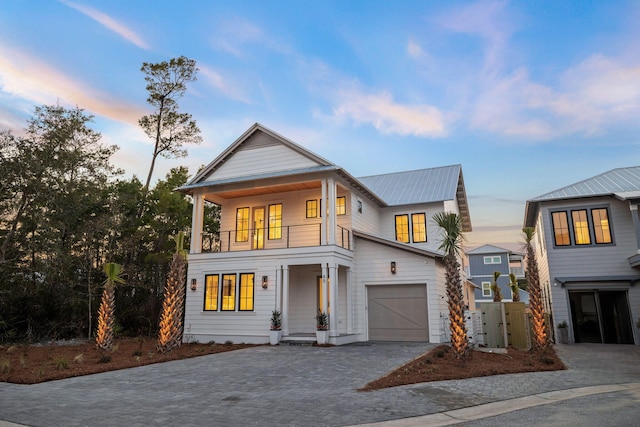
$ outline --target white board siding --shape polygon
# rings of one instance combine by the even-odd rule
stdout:
[[[298,169],[319,166],[318,163],[283,145],[274,145],[251,149],[247,149],[238,151],[225,162],[220,165],[213,173],[206,178],[206,181],[210,181],[241,177],[249,175],[253,175]]]
[[[353,229],[366,233],[375,235],[379,235],[380,225],[380,208],[369,199],[360,195],[355,191],[351,193],[352,215],[352,221]],[[362,202],[362,212],[357,212],[358,201]]]
[[[423,284],[427,286],[427,309],[429,316],[429,342],[441,342],[443,332],[439,326],[441,322],[440,315],[443,307],[439,301],[444,294],[443,277],[438,268],[434,259],[407,252],[361,239],[356,239],[356,262],[354,286],[354,297],[363,304],[355,304],[354,327],[360,331],[367,331],[367,315],[364,302],[366,297],[365,286],[404,284]],[[394,276],[390,271],[390,261],[396,261],[397,272]]]
[[[352,263],[347,251],[341,254],[320,248],[306,248],[295,252],[269,251],[256,251],[236,255],[232,253],[200,254],[190,256],[188,267],[188,284],[194,277],[197,281],[197,291],[187,290],[185,310],[185,329],[186,339],[194,338],[201,342],[231,340],[235,342],[260,343],[268,342],[269,323],[272,310],[276,308],[277,289],[283,285],[276,279],[277,273],[282,266],[288,267],[290,273],[289,282],[290,297],[289,302],[290,315],[289,320],[290,332],[315,332],[316,296],[316,286],[317,276],[321,275],[321,264],[340,265],[338,287],[339,303],[338,314],[339,318],[338,331],[342,333],[346,332],[347,319],[346,302],[346,268],[351,267]],[[203,310],[205,274],[227,274],[230,273],[255,273],[254,312],[211,312]],[[261,287],[261,280],[264,275],[268,276],[269,285],[266,290]]]

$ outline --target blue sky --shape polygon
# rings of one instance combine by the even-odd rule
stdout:
[[[203,144],[190,147],[187,159],[159,160],[154,178],[162,178],[171,167],[187,165],[192,173],[215,157],[256,121],[360,176],[462,163],[474,232],[467,234],[468,246],[490,243],[499,245],[520,242],[525,200],[617,167],[640,164],[640,3],[633,1],[517,1],[446,2],[436,1],[186,1],[45,1],[3,0],[0,9],[0,128],[21,131],[37,105],[58,103],[83,108],[95,116],[94,129],[102,133],[104,141],[121,147],[112,161],[131,175],[145,179],[152,151],[151,142],[137,125],[138,118],[149,113],[141,65],[183,55],[196,60],[201,72],[180,102],[181,110],[192,114],[202,131]]]

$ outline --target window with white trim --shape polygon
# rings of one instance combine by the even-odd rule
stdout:
[[[482,296],[485,297],[492,297],[491,282],[482,282],[481,287],[482,285]]]
[[[501,264],[502,260],[501,256],[484,256],[483,259],[483,261],[485,265],[492,264]]]

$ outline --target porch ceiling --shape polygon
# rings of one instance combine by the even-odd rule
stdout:
[[[231,199],[235,198],[253,196],[285,192],[296,191],[318,188],[322,187],[320,181],[309,181],[305,182],[301,182],[278,185],[269,185],[260,187],[256,186],[247,188],[223,190],[210,193],[215,195],[215,196],[226,199]]]

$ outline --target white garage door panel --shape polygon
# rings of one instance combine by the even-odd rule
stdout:
[[[369,339],[384,341],[428,341],[428,323],[426,289],[426,285],[382,285],[382,286],[368,286],[368,309]]]

